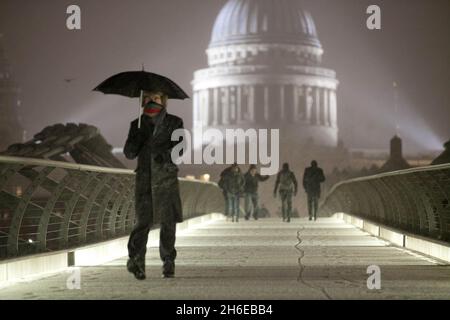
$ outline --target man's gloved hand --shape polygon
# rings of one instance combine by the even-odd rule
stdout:
[[[146,141],[147,139],[147,135],[144,129],[141,127],[142,128],[137,128],[135,132],[134,133],[134,139],[135,139],[140,143],[142,143]]]
[[[145,139],[146,134],[144,129],[142,127],[138,128],[137,125],[134,129],[133,131],[132,129],[133,138],[142,140]]]

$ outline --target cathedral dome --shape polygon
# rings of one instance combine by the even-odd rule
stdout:
[[[336,90],[339,83],[333,70],[322,67],[322,58],[324,51],[318,37],[316,26],[312,17],[308,12],[302,9],[302,0],[227,0],[217,16],[212,31],[211,39],[206,52],[208,60],[208,68],[197,70],[192,81],[194,94],[193,111],[194,148],[219,140],[199,134],[209,129],[214,129],[225,137],[228,129],[280,129],[280,136],[302,145],[313,143],[322,146],[336,147],[338,139],[337,106]]]
[[[221,10],[215,22],[210,43],[210,48],[215,47],[246,43],[274,43],[289,44],[310,46],[321,48],[314,21],[310,13],[302,9],[298,0],[229,0]]]

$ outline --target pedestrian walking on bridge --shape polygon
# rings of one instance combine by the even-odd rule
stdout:
[[[314,160],[311,162],[311,166],[305,169],[303,179],[303,186],[307,195],[307,203],[308,207],[309,219],[310,220],[314,219],[315,222],[317,218],[318,204],[321,194],[321,188],[320,184],[325,181],[325,177],[322,169],[318,165],[317,161]]]
[[[228,203],[228,208],[233,222],[239,222],[240,204],[240,198],[243,194],[245,185],[245,180],[243,175],[238,165],[234,164],[230,172],[224,176],[223,186],[227,196],[226,196]]]
[[[248,220],[252,214],[255,220],[259,219],[258,218],[258,213],[259,209],[258,202],[259,197],[258,192],[258,186],[259,182],[267,181],[271,176],[263,176],[258,173],[256,165],[251,165],[248,171],[245,175],[245,188],[244,192],[245,196],[245,213],[246,211],[245,219]]]
[[[127,140],[124,149],[125,156],[129,159],[139,158],[136,171],[135,197],[136,223],[131,233],[128,244],[129,257],[127,268],[137,279],[142,280],[146,278],[145,271],[145,257],[149,231],[156,224],[160,224],[160,257],[163,263],[163,276],[167,278],[175,276],[175,260],[177,253],[175,246],[176,224],[183,221],[178,178],[178,168],[171,160],[171,150],[180,141],[171,141],[171,135],[174,130],[183,128],[183,122],[181,118],[166,112],[167,97],[162,93],[145,92],[143,100],[145,105],[144,115],[141,116],[141,128],[138,127],[138,118],[131,123]]]
[[[279,193],[282,205],[282,211],[283,221],[290,222],[292,211],[292,197],[297,195],[298,187],[297,180],[293,172],[289,168],[289,163],[284,163],[281,171],[278,173],[275,185],[274,193],[274,197],[277,198],[277,191]]]

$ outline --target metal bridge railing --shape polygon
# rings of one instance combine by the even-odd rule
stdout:
[[[134,206],[134,192],[135,174],[133,170],[116,169],[45,160],[16,157],[0,156],[0,259],[65,249],[116,238],[129,234],[134,224],[135,215]],[[183,215],[186,219],[213,212],[223,212],[223,196],[217,184],[190,180],[180,179],[180,189],[183,206]]]
[[[408,232],[444,241],[450,242],[450,165],[446,164],[399,171],[345,181],[334,186],[327,195],[320,208],[320,216],[330,216],[337,212],[342,212],[363,218]]]

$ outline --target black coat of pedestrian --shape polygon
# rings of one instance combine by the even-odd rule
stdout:
[[[237,171],[232,170],[225,175],[224,178],[224,190],[228,193],[235,195],[240,196],[243,194],[245,185],[245,181],[244,176],[241,172],[239,168]]]
[[[225,180],[228,174],[230,174],[232,172],[233,166],[230,166],[226,168],[220,173],[220,178],[218,184],[218,186],[222,189],[224,193],[226,192],[225,187]]]
[[[305,169],[303,177],[303,186],[307,194],[314,197],[320,198],[321,192],[321,188],[320,184],[325,181],[325,177],[322,169],[316,166],[312,166]]]
[[[174,130],[183,128],[183,120],[175,115],[167,114],[165,108],[157,117],[153,118],[143,115],[141,119],[141,128],[138,130],[138,119],[134,120],[131,124],[127,140],[124,149],[125,156],[129,159],[139,158],[136,170],[136,181],[135,190],[136,212],[138,216],[153,214],[153,223],[166,222],[183,222],[182,206],[179,192],[178,171],[178,167],[172,162],[171,155],[171,149],[181,141],[171,141],[171,137]]]
[[[247,193],[257,193],[258,189],[258,185],[260,181],[261,182],[268,180],[271,176],[263,176],[258,173],[254,174],[256,175],[251,175],[250,171],[248,171],[245,175],[245,187],[244,192]]]
[[[296,195],[298,190],[298,187],[297,180],[294,173],[287,168],[284,168],[278,173],[275,184],[274,195],[276,195],[277,191],[286,193],[286,192],[292,194]]]

